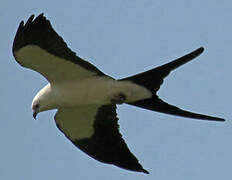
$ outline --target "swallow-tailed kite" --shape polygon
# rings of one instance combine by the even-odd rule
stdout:
[[[149,173],[139,163],[136,157],[129,150],[119,131],[118,120],[116,110],[116,105],[124,103],[150,110],[168,114],[191,118],[207,120],[224,121],[224,119],[195,113],[186,111],[165,102],[158,97],[157,93],[164,79],[171,71],[195,58],[203,52],[202,47],[184,56],[166,64],[142,73],[122,79],[117,80],[105,74],[96,67],[79,57],[72,51],[68,47],[62,38],[55,32],[50,23],[41,13],[38,17],[31,16],[26,23],[22,21],[19,26],[13,44],[13,54],[17,62],[22,66],[36,71],[43,75],[49,82],[45,87],[40,90],[34,98],[32,104],[33,115],[35,119],[38,112],[54,109],[58,109],[55,116],[55,121],[57,126],[74,145],[93,158],[104,163],[112,164],[125,169],[140,172]]]

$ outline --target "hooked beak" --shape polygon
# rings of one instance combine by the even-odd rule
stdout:
[[[38,113],[36,110],[33,110],[33,117],[36,121],[36,117]]]

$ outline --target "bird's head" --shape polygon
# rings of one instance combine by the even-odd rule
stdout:
[[[51,94],[51,89],[49,83],[48,85],[44,87],[44,88],[40,90],[34,98],[32,102],[31,109],[32,107],[33,116],[35,120],[37,115],[40,111],[41,112],[52,109],[54,108],[53,99],[52,101],[53,96]]]
[[[45,111],[49,109],[48,106],[48,101],[47,101],[45,97],[44,99],[44,94],[41,95],[41,90],[34,98],[32,102],[32,105],[31,106],[34,119],[36,119],[37,114],[40,112]]]
[[[32,103],[31,109],[32,108],[33,117],[35,120],[37,115],[40,111],[41,113],[40,106],[41,106],[39,101],[34,99]]]

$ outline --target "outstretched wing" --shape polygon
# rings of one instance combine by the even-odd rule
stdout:
[[[95,159],[104,163],[113,164],[119,167],[129,170],[141,172],[148,173],[139,163],[136,157],[131,153],[121,135],[119,131],[118,120],[116,112],[116,105],[109,105],[99,106],[93,105],[87,107],[72,109],[59,109],[56,114],[55,119],[57,126],[73,144],[86,153]]]
[[[31,16],[26,23],[22,21],[19,26],[13,43],[13,54],[17,62],[24,67],[35,70],[44,76],[48,81],[52,82],[70,80],[95,75],[104,75],[100,70],[86,61],[77,56],[74,52],[69,49],[63,39],[55,32],[50,23],[44,16],[45,15],[41,14],[34,19],[34,15]]]

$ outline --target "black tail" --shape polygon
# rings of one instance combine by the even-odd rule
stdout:
[[[221,121],[225,121],[224,119],[217,117],[209,116],[201,114],[199,114],[183,110],[175,106],[169,104],[161,100],[158,96],[155,95],[151,98],[142,100],[131,103],[129,104],[132,105],[154,111],[168,114],[185,117],[196,119],[208,120]]]
[[[151,98],[138,101],[128,104],[140,107],[146,109],[159,112],[185,117],[197,119],[211,120],[220,121],[225,121],[225,120],[221,118],[204,115],[190,112],[186,111],[162,101],[156,94],[160,87],[163,82],[164,78],[173,70],[182,65],[192,60],[196,57],[200,55],[204,50],[204,48],[202,47],[182,57],[172,61],[168,63],[158,67],[142,73],[129,77],[120,80],[125,80],[130,81],[142,86],[151,91],[153,95]]]
[[[173,70],[186,63],[192,60],[201,54],[204,50],[204,48],[202,47],[182,57],[172,61],[168,63],[158,67],[142,73],[122,79],[120,80],[126,80],[131,81],[142,86],[143,86],[148,89],[152,92],[156,93],[159,89],[162,83],[163,83],[163,79]]]

